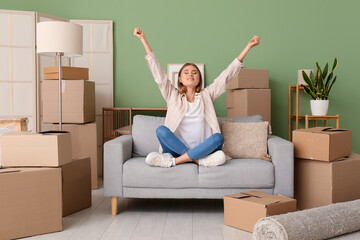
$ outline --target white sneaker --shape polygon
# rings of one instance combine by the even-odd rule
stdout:
[[[148,165],[161,167],[168,168],[172,166],[172,160],[173,156],[169,153],[163,153],[163,154],[156,152],[152,152],[148,154],[145,160],[145,161]]]
[[[199,162],[201,166],[209,167],[222,165],[223,164],[226,162],[226,157],[223,151],[221,150],[219,150],[201,159],[200,160]]]

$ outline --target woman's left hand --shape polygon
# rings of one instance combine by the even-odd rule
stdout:
[[[250,41],[249,40],[248,46],[251,48],[260,44],[260,37],[255,35],[254,36]]]

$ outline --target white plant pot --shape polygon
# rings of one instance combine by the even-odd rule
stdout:
[[[311,110],[313,116],[326,116],[327,114],[329,104],[329,100],[310,100],[310,104]]]

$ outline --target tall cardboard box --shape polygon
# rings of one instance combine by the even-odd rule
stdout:
[[[334,203],[349,201],[360,198],[360,155],[353,153],[350,157],[331,162],[326,162],[303,159],[295,159],[295,197],[298,202],[298,209],[306,209],[328,205]]]
[[[235,90],[231,90],[227,91],[226,103],[227,111],[227,116],[229,117],[246,116],[257,115],[257,114],[261,115],[264,121],[271,123],[271,89],[237,89]]]
[[[61,66],[61,71],[62,79],[73,79],[88,80],[88,68],[73,67],[69,67],[63,66],[62,68]],[[44,79],[51,80],[58,80],[59,78],[59,74],[58,67],[45,67],[44,70]]]
[[[298,129],[293,131],[292,136],[294,147],[294,154],[296,158],[310,159],[315,160],[330,162],[338,159],[344,157],[351,155],[352,151],[352,130],[336,129],[329,127],[313,127],[315,128],[302,129]]]
[[[95,122],[95,83],[90,81],[80,80],[63,80],[62,99],[62,123],[80,123]],[[59,90],[58,81],[50,80],[44,80],[42,85],[43,89],[43,96],[42,100],[43,112],[43,123],[59,123]]]
[[[274,215],[283,214],[289,212],[296,211],[296,200],[291,198],[280,195],[275,195],[254,191],[246,192],[228,195],[224,197],[224,222],[226,225],[241,229],[252,233],[255,223],[261,218]]]
[[[11,132],[0,136],[1,160],[1,165],[5,167],[17,167],[21,166],[32,167],[57,167],[72,161],[71,136],[69,133],[46,133],[48,134],[21,132]]]
[[[0,239],[13,239],[59,231],[62,230],[62,199],[61,168],[14,168],[12,169],[0,169]]]
[[[11,128],[15,131],[25,131],[25,133],[28,129],[27,128],[28,118],[15,118],[13,119],[0,119],[0,129],[3,128]]]
[[[242,69],[241,69],[238,75],[227,84],[226,88],[229,89],[250,89],[254,88],[265,89],[269,88],[269,74],[268,69],[250,69],[244,68]]]
[[[62,124],[62,131],[68,131],[71,135],[72,157],[75,158],[83,158],[90,157],[91,167],[91,181],[92,189],[98,189],[97,158],[97,134],[96,123],[80,124]],[[58,129],[58,125],[54,124],[52,129],[57,130]]]
[[[82,158],[80,159],[73,159],[72,162],[66,164],[61,166],[62,174],[62,193],[63,213],[63,217],[89,207],[91,206],[91,175],[90,158]]]

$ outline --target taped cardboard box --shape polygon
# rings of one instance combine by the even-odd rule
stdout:
[[[269,88],[269,74],[268,69],[250,69],[244,68],[242,69],[241,69],[238,75],[227,84],[226,88],[229,89],[246,89],[257,88],[264,89]]]
[[[360,155],[353,153],[350,157],[331,162],[324,162],[295,158],[295,197],[298,202],[298,210],[306,209],[328,205],[334,203],[349,201],[360,198]]]
[[[239,90],[231,90],[227,91],[226,103],[227,111],[227,117],[249,116],[258,114],[262,116],[263,120],[271,123],[271,89],[241,89]]]
[[[259,219],[269,216],[281,214],[289,212],[296,211],[296,200],[291,198],[280,195],[275,195],[254,191],[245,192],[236,194],[228,195],[224,197],[224,222],[226,225],[241,229],[249,232],[253,231],[254,226]]]
[[[98,189],[98,176],[97,172],[98,168],[97,157],[97,134],[96,123],[80,124],[62,124],[62,130],[67,131],[71,134],[72,158],[81,158],[90,157],[91,165],[91,183],[92,189]],[[52,129],[57,130],[58,129],[58,125],[54,124]]]
[[[22,132],[11,132],[0,136],[1,158],[1,163],[3,167],[17,167],[21,166],[34,167],[57,167],[72,161],[71,137],[69,133],[47,133],[42,134]]]
[[[292,136],[294,147],[294,154],[296,158],[310,159],[314,160],[330,162],[338,159],[344,157],[351,155],[352,151],[352,131],[343,129],[335,129],[331,127],[313,127],[315,128],[302,129],[298,129],[293,131]]]
[[[62,99],[62,123],[80,123],[95,122],[95,83],[90,81],[80,80],[63,80]],[[53,81],[47,80],[42,83],[43,91],[42,89],[43,96],[42,100],[43,112],[43,123],[59,123],[59,102],[58,81]]]
[[[90,79],[88,77],[88,68],[72,67],[67,67],[63,66],[61,69],[62,80],[63,79],[71,79],[86,80]],[[49,80],[58,80],[59,78],[59,71],[58,67],[45,67],[44,70],[44,79]]]
[[[62,199],[61,168],[14,168],[12,169],[0,169],[0,239],[13,239],[59,231],[62,231]]]
[[[0,119],[0,129],[3,128],[7,128],[12,129],[15,131],[28,131],[27,127],[28,119],[29,118],[13,118],[11,119]]]
[[[63,217],[89,207],[91,206],[91,175],[90,158],[82,158],[80,159],[73,159],[72,162],[66,164],[61,166],[62,172],[62,193],[63,213]]]

